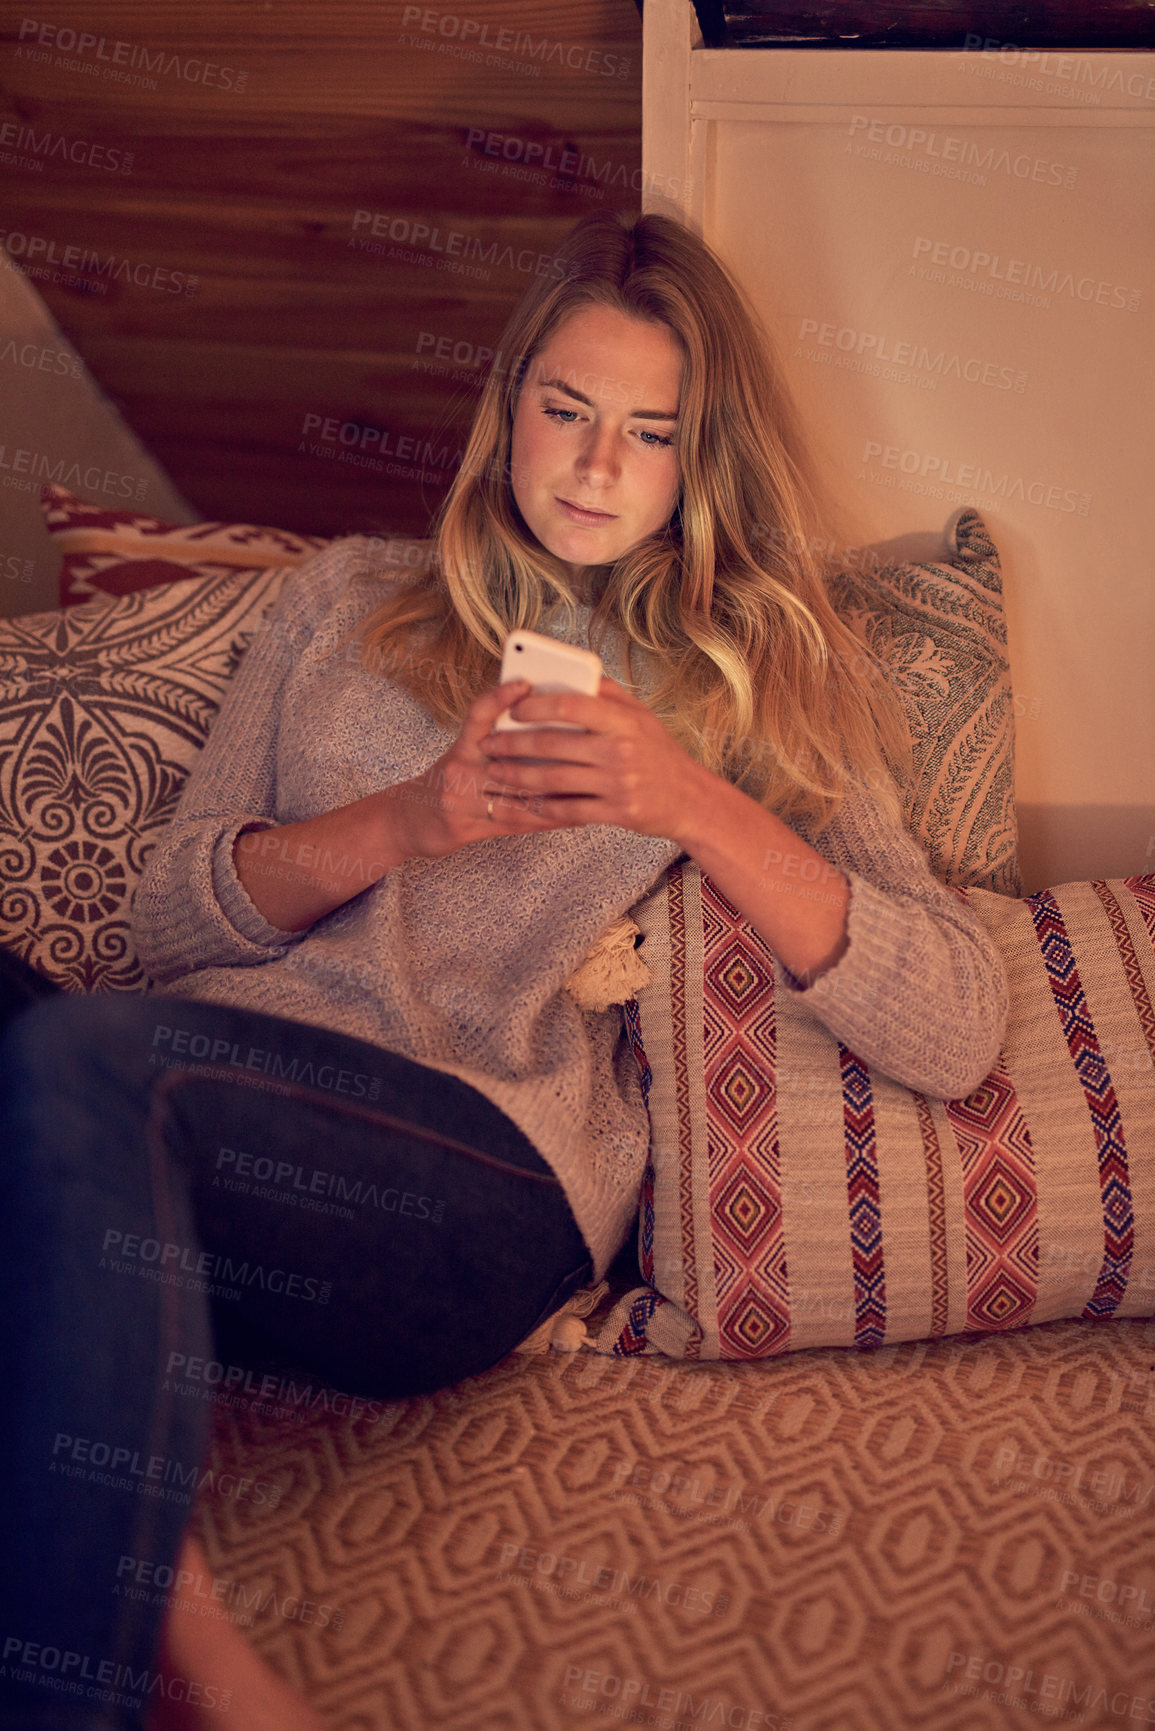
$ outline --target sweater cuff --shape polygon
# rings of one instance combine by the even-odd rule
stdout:
[[[242,833],[277,827],[272,819],[240,819],[230,825],[218,839],[212,854],[212,879],[214,893],[222,913],[242,938],[262,947],[281,948],[298,940],[304,935],[302,931],[287,931],[273,925],[260,913],[244,888],[237,874],[233,856],[236,839]]]
[[[834,1032],[840,1024],[854,1024],[865,1007],[868,1012],[879,979],[900,977],[909,947],[911,911],[855,871],[843,869],[851,891],[847,911],[847,946],[837,962],[809,984],[780,963],[788,990],[804,1000]]]
[[[987,942],[975,942],[959,924],[943,926],[926,907],[893,898],[866,879],[849,871],[848,947],[836,964],[807,988],[789,978],[782,982],[831,1033],[865,1062],[902,1085],[938,1099],[964,1098],[977,1087],[996,1061],[1005,1023],[1006,982],[997,953]],[[941,992],[928,998],[925,983],[946,966]]]

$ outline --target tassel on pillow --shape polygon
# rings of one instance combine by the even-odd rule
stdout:
[[[577,1290],[564,1304],[526,1338],[515,1350],[524,1353],[541,1354],[552,1350],[571,1353],[593,1346],[593,1340],[587,1331],[585,1321],[600,1304],[609,1291],[609,1281],[604,1280]]]
[[[611,923],[595,942],[584,960],[567,983],[566,989],[580,1008],[599,1011],[629,1000],[651,982],[651,972],[634,945],[641,929],[627,916],[623,915]]]

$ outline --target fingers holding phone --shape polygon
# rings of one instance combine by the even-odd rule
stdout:
[[[592,810],[580,804],[592,791],[590,747],[594,736],[584,721],[548,714],[519,720],[506,709],[495,719],[491,736],[481,744],[489,755],[491,775],[500,786],[502,801],[530,802],[533,810],[556,827],[594,821]],[[556,710],[557,704],[549,700],[579,698],[583,703],[604,693],[606,683],[597,654],[523,629],[509,634],[503,653],[501,690],[512,679],[530,679],[535,710]],[[534,734],[532,756],[528,740],[524,746],[510,736],[520,733]]]
[[[675,840],[691,806],[708,799],[714,777],[688,755],[660,718],[621,685],[601,674],[598,657],[546,639],[548,689],[535,681],[533,692],[513,705],[514,712],[495,721],[492,733],[480,743],[490,762],[490,774],[501,787],[504,799],[532,799],[532,809],[552,828],[605,823]],[[524,660],[510,652],[510,665],[521,667]],[[533,730],[523,745],[518,733]]]
[[[414,851],[432,858],[479,839],[598,823],[611,824],[649,834],[675,838],[690,806],[708,795],[711,776],[692,761],[658,717],[622,686],[604,676],[598,655],[534,632],[516,631],[505,641],[501,682],[473,703],[454,745],[413,785],[406,797],[429,810],[407,821],[418,837]]]

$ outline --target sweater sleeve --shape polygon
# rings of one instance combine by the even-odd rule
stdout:
[[[832,823],[811,844],[849,879],[848,946],[837,963],[806,988],[786,972],[786,986],[839,1039],[872,1066],[906,1086],[937,1098],[961,1098],[973,1091],[994,1066],[1004,1038],[1009,1002],[1006,973],[999,951],[961,895],[936,881],[919,846],[887,813],[878,798],[859,786],[848,795]]]
[[[156,844],[137,885],[132,904],[133,933],[143,967],[157,985],[207,967],[260,963],[285,954],[305,934],[278,929],[260,914],[242,886],[233,864],[233,845],[241,831],[273,827],[278,823],[276,773],[278,731],[284,687],[298,655],[350,573],[352,545],[346,542],[324,550],[292,573],[243,659],[186,782],[173,819]]]

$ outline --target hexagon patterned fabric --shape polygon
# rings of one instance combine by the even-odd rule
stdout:
[[[259,1650],[308,1695],[335,1731],[563,1731],[609,1723],[811,1731],[995,1731],[1057,1719],[1094,1731],[1151,1721],[1155,1688],[1155,1334],[1149,1322],[1057,1322],[1013,1336],[960,1337],[863,1353],[825,1349],[747,1365],[517,1353],[485,1375],[433,1396],[349,1414],[347,1398],[272,1375],[260,1415],[237,1403],[218,1406],[213,1464],[256,1472],[281,1493],[276,1508],[222,1495],[203,1500],[198,1517],[216,1575],[216,1604],[246,1624]],[[187,1385],[189,1398],[214,1398],[204,1381]],[[211,1603],[212,1582],[188,1590]]]

